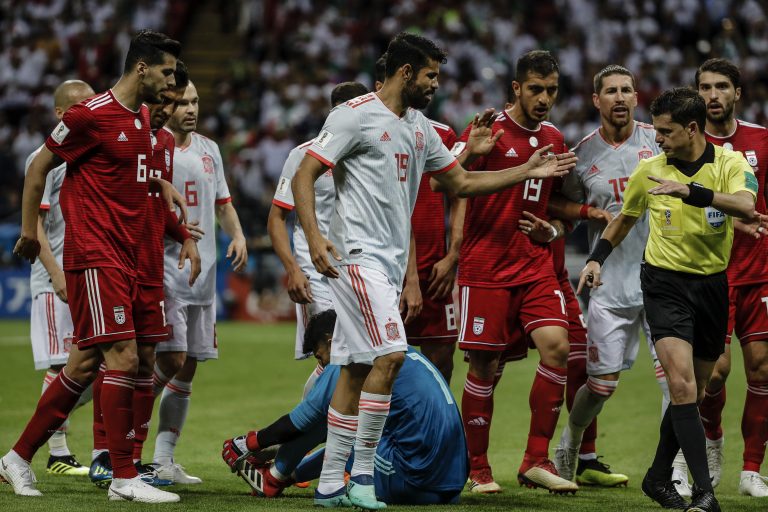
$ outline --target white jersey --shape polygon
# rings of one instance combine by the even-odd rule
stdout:
[[[358,265],[375,269],[383,273],[398,291],[402,286],[409,248],[411,225],[410,221],[423,172],[437,173],[449,170],[457,163],[425,116],[417,110],[410,109],[400,118],[386,107],[375,93],[369,93],[335,107],[329,115],[319,135],[307,149],[307,153],[333,169],[336,197],[330,225],[329,236],[342,258],[340,262],[330,258],[334,265]]]
[[[174,156],[173,184],[185,198],[190,222],[198,221],[205,234],[197,244],[201,260],[201,272],[192,288],[188,284],[190,265],[186,264],[183,270],[178,270],[178,264],[181,245],[174,240],[165,239],[165,262],[164,283],[166,295],[182,303],[196,305],[208,305],[213,303],[215,298],[216,272],[216,220],[215,205],[229,203],[231,199],[225,177],[222,160],[218,146],[215,142],[192,131],[189,145],[183,148],[176,146]]]
[[[311,140],[298,146],[291,151],[284,165],[273,200],[274,204],[288,210],[293,210],[295,206],[291,185],[292,181],[305,154],[307,149],[314,142]],[[335,193],[332,170],[329,170],[317,179],[314,186],[315,194],[315,209],[318,226],[323,236],[327,237],[334,205]],[[320,278],[324,277],[316,271],[309,255],[308,243],[304,231],[297,219],[294,226],[293,236],[294,254],[297,262],[304,274]]]
[[[47,210],[47,214],[43,223],[43,227],[53,255],[61,268],[62,262],[64,243],[65,224],[59,200],[60,191],[66,172],[66,164],[64,163],[51,170],[47,175],[43,195],[40,206],[40,210]],[[41,293],[54,291],[50,280],[50,276],[39,258],[31,266],[30,284],[31,294],[33,298]],[[31,162],[41,149],[38,149],[27,157],[25,168],[25,174]]]
[[[571,200],[591,205],[606,210],[615,216],[621,212],[623,201],[623,193],[630,176],[641,160],[657,155],[661,151],[655,140],[656,133],[651,125],[635,121],[633,132],[625,142],[617,146],[607,143],[598,129],[583,139],[573,150],[579,158],[578,163],[566,178],[561,192]],[[601,280],[610,285],[593,289],[590,299],[608,308],[627,308],[642,305],[642,293],[640,287],[640,267],[648,237],[648,225],[646,213],[637,222],[625,239],[612,253],[601,270]],[[590,251],[594,249],[602,234],[604,223],[589,220]]]

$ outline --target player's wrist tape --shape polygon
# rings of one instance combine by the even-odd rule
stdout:
[[[714,191],[696,183],[692,182],[687,185],[689,189],[689,197],[682,199],[683,203],[693,206],[702,208],[711,206],[714,198]]]
[[[598,242],[594,249],[587,259],[587,263],[591,261],[595,261],[602,266],[607,258],[611,253],[613,249],[613,246],[607,239],[601,238]]]
[[[589,218],[589,208],[592,207],[588,204],[585,204],[581,206],[579,214],[580,218],[585,220]]]

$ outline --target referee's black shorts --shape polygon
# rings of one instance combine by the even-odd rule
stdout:
[[[641,285],[646,316],[654,343],[662,338],[671,337],[679,338],[688,342],[693,346],[693,356],[702,360],[715,361],[724,351],[729,311],[728,284],[726,272],[705,276],[673,271],[652,266],[646,262],[641,266]]]

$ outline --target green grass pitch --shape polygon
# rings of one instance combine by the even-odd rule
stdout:
[[[300,397],[304,380],[314,366],[314,361],[292,361],[294,325],[260,325],[225,323],[218,325],[221,359],[200,365],[193,389],[191,411],[177,451],[177,460],[205,481],[202,486],[172,488],[183,497],[180,504],[157,506],[107,502],[106,492],[95,487],[86,479],[48,475],[45,471],[48,447],[44,447],[33,462],[43,498],[22,498],[14,496],[9,486],[0,485],[0,511],[141,510],[154,509],[194,511],[277,510],[305,510],[311,508],[312,489],[290,488],[283,498],[270,500],[251,497],[244,482],[230,473],[219,456],[222,440],[268,423],[289,410]],[[639,484],[655,450],[660,409],[660,396],[646,349],[641,347],[639,360],[633,370],[623,374],[619,388],[599,418],[598,451],[613,468],[630,476],[629,488],[601,489],[583,488],[574,496],[557,496],[517,486],[516,473],[524,449],[529,418],[527,399],[538,358],[532,353],[528,360],[509,365],[496,393],[490,455],[495,476],[505,491],[499,495],[480,496],[463,493],[461,504],[446,509],[458,511],[513,510],[596,511],[662,510],[639,491]],[[33,370],[27,322],[0,321],[0,452],[4,453],[13,444],[32,412],[40,392],[42,373]],[[723,480],[717,491],[723,510],[731,512],[763,509],[768,502],[739,496],[737,491],[743,445],[739,429],[745,389],[740,350],[735,347],[724,420],[726,459]],[[91,445],[91,404],[72,414],[69,446],[84,464],[89,461]],[[467,368],[457,354],[452,390],[459,400]],[[155,425],[145,448],[145,458],[151,458]],[[432,510],[438,507],[391,507],[398,510]],[[562,412],[559,427],[565,425],[566,413]]]

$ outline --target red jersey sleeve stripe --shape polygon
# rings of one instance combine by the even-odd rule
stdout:
[[[42,203],[39,205],[39,209],[42,210],[46,210],[46,211],[50,210],[50,204]]]
[[[231,197],[227,197],[225,198],[218,199],[214,202],[218,205],[221,205],[233,202]]]
[[[307,154],[313,157],[318,160],[325,165],[332,169],[336,166],[332,163],[320,155],[316,153],[312,150],[311,149],[307,149],[306,154]]]
[[[454,161],[447,166],[441,169],[432,171],[426,171],[425,174],[430,175],[441,174],[447,172],[453,168],[458,164],[458,160],[454,159]]]
[[[275,205],[281,208],[291,211],[294,209],[294,206],[278,200],[273,198],[272,203]]]

